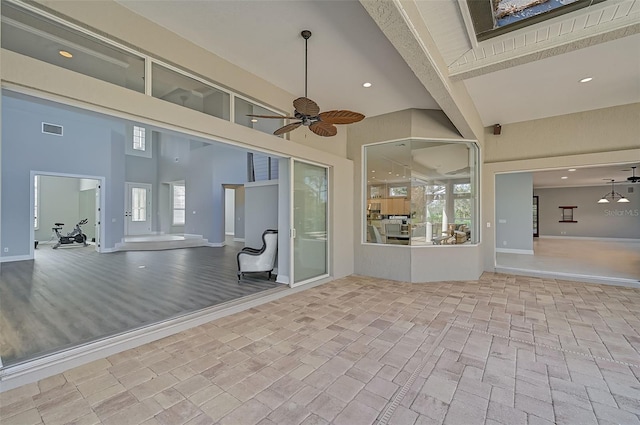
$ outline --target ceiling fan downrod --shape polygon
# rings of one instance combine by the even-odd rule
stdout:
[[[301,35],[305,40],[305,92],[304,96],[307,97],[307,87],[308,75],[307,71],[308,67],[308,48],[307,43],[312,34],[311,31],[307,30],[302,30]]]

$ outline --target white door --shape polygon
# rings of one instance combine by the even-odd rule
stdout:
[[[151,234],[152,225],[151,214],[152,199],[151,198],[152,188],[151,184],[137,183],[133,183],[127,182],[126,187],[125,218],[125,235],[134,235]]]

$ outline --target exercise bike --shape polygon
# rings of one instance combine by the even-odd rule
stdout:
[[[57,237],[58,241],[52,248],[55,249],[62,245],[71,244],[76,243],[83,244],[84,247],[88,246],[87,241],[87,237],[82,231],[81,226],[87,224],[88,220],[85,218],[76,224],[74,230],[66,235],[63,235],[60,231],[64,225],[64,223],[54,223],[56,227],[51,228],[55,233],[55,237]]]

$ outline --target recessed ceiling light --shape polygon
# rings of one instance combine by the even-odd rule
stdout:
[[[577,170],[575,168],[571,168],[567,170],[570,172],[573,172]]]
[[[371,170],[372,174],[373,173],[377,172],[375,170]]]
[[[59,53],[62,56],[66,58],[71,58],[74,56],[69,52],[64,50],[60,50]]]
[[[583,83],[589,82],[593,80],[593,78],[591,77],[588,77],[581,79],[580,82]]]
[[[252,120],[251,118],[251,122],[254,123],[258,122],[258,119],[253,118]]]
[[[566,176],[562,176],[561,179],[568,179],[568,177]]]
[[[363,87],[368,88],[370,88],[372,85],[373,84],[369,82],[365,82],[364,84],[363,82]]]

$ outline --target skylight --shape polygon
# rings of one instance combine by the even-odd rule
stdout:
[[[477,40],[481,41],[550,19],[560,15],[574,11],[606,0],[466,0],[472,20]]]

